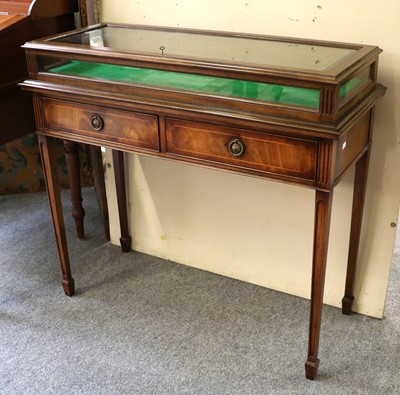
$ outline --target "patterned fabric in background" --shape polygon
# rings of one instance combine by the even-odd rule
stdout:
[[[20,193],[38,192],[45,190],[45,184],[36,134],[30,134],[19,139],[4,145],[0,145],[0,195]],[[84,147],[80,145],[81,182],[82,186],[86,186],[93,185],[92,172],[89,165],[88,156]],[[56,151],[60,184],[62,188],[68,187],[68,180],[62,141],[58,140]]]
[[[45,190],[45,184],[36,134],[30,134],[18,140],[0,146],[0,195],[20,193],[36,192]],[[88,158],[90,158],[83,145],[80,145],[81,181],[82,186],[88,186],[93,185],[93,177]],[[100,0],[80,0],[81,9],[83,21],[83,25],[87,25],[87,16],[88,12],[92,13],[95,24],[100,21]],[[59,174],[60,186],[63,188],[68,187],[68,178],[65,164],[64,149],[61,141],[59,141],[57,147],[57,159],[59,167]]]

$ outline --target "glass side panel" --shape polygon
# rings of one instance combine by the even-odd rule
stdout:
[[[47,71],[52,73],[101,79],[126,82],[136,84],[192,91],[223,96],[279,103],[304,107],[317,110],[319,107],[319,90],[264,83],[185,73],[167,71],[97,63],[76,61],[72,61],[63,65],[51,68]]]
[[[341,85],[340,90],[340,94],[339,103],[342,104],[345,102],[357,91],[368,84],[371,80],[370,67],[367,67],[357,75],[353,78],[346,82]]]
[[[294,42],[269,39],[232,37],[209,34],[142,29],[135,27],[128,28],[107,26],[103,28],[63,37],[52,40],[65,43],[69,43],[94,47],[104,47],[120,51],[126,51],[164,57],[182,58],[220,62],[247,64],[258,66],[269,66],[291,68],[296,68],[314,71],[322,71],[332,67],[357,51],[358,49],[330,46],[302,44]]]

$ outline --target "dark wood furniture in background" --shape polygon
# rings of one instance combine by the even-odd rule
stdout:
[[[18,84],[27,78],[28,74],[25,57],[25,52],[21,46],[27,41],[75,29],[75,14],[78,10],[78,0],[72,0],[22,0],[18,1],[0,0],[0,52],[1,56],[0,67],[0,145],[4,144],[36,131],[31,94],[21,90]],[[72,193],[73,215],[77,223],[78,236],[83,238],[83,222],[84,212],[81,205],[80,176],[80,169],[76,168],[73,173],[70,168],[69,179]],[[72,155],[77,157],[78,153],[75,148]]]
[[[0,67],[0,146],[36,131],[31,94],[21,90],[18,84],[26,79],[28,75],[24,51],[21,46],[27,41],[75,29],[75,13],[80,12],[80,21],[83,26],[87,26],[87,9],[85,0],[18,0],[0,0],[0,52],[1,56]],[[84,238],[84,230],[83,219],[85,214],[82,204],[78,145],[74,142],[64,141],[65,153],[71,193],[72,214],[76,224],[78,238]],[[108,213],[105,192],[103,169],[100,150],[92,146],[87,149],[91,159],[94,179],[100,208],[104,222],[106,237],[109,238]]]
[[[61,0],[57,1],[35,0],[18,1],[0,0],[0,52],[1,56],[0,67],[0,144],[3,144],[35,131],[36,129],[30,93],[21,91],[17,84],[28,77],[24,50],[20,47],[27,41],[74,29],[75,25],[74,14],[77,10],[77,0]]]
[[[305,365],[307,378],[314,379],[318,368],[318,350],[333,189],[353,163],[356,167],[348,269],[342,312],[349,314],[352,308],[354,283],[375,105],[386,89],[377,82],[377,67],[380,48],[370,46],[217,32],[195,31],[137,26],[99,25],[50,39],[25,44],[29,68],[29,79],[21,85],[33,93],[36,118],[62,269],[62,284],[67,295],[74,294],[74,281],[71,274],[53,150],[54,138],[106,146],[112,148],[121,228],[121,243],[124,251],[131,249],[127,215],[123,151],[143,154],[295,184],[316,190],[308,357]]]

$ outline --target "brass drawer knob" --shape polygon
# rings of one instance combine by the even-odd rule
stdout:
[[[228,144],[228,151],[234,156],[241,156],[244,154],[245,150],[245,144],[240,139],[234,138],[236,139],[232,139]]]
[[[91,124],[94,129],[98,131],[102,130],[104,127],[104,121],[100,115],[94,114],[96,115],[93,115],[91,120]]]

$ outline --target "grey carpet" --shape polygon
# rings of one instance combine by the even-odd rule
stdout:
[[[76,281],[77,294],[71,298],[64,296],[61,288],[58,259],[46,194],[0,196],[0,394],[11,394],[302,394],[400,394],[400,299],[400,253],[396,250],[389,291],[386,318],[379,320],[359,315],[343,316],[338,308],[324,306],[320,353],[321,365],[315,382],[304,379],[304,365],[307,349],[309,302],[298,298],[135,252],[125,254],[105,240],[93,189],[84,189],[86,240],[76,240],[70,215],[65,215],[73,274]],[[63,191],[63,200],[68,211],[69,191]]]

